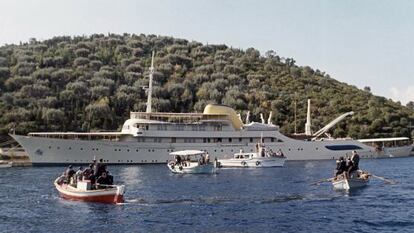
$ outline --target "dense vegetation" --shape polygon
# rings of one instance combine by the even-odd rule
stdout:
[[[300,132],[304,131],[307,97],[312,99],[313,130],[317,130],[340,114],[353,110],[356,114],[340,124],[330,132],[337,137],[349,136],[359,138],[389,136],[410,136],[410,122],[414,122],[414,111],[411,105],[406,107],[385,98],[372,95],[368,87],[363,90],[334,80],[325,73],[307,66],[303,67],[296,65],[294,59],[281,57],[273,51],[267,51],[263,57],[254,47],[244,50],[232,48],[225,45],[204,45],[197,42],[174,38],[150,35],[108,35],[97,34],[87,37],[57,37],[43,41],[32,39],[27,43],[16,45],[7,45],[0,47],[0,134],[6,135],[13,127],[17,133],[26,133],[30,131],[68,131],[117,130],[129,116],[129,111],[145,111],[146,93],[142,87],[148,85],[148,69],[150,65],[151,51],[156,50],[155,68],[156,66],[153,109],[157,111],[185,112],[202,111],[206,103],[217,103],[229,105],[243,114],[250,110],[252,118],[259,120],[259,114],[264,113],[266,119],[269,111],[273,111],[273,122],[280,124],[284,133],[294,133],[294,102],[297,102],[297,127]]]

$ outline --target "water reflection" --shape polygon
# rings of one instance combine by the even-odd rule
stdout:
[[[120,175],[119,173],[120,179],[127,187],[134,187],[141,186],[143,185],[143,181],[142,177],[144,176],[143,171],[143,167],[141,166],[130,166],[126,167],[123,167],[120,171]]]

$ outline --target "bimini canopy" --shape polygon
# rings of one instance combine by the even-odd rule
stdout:
[[[182,151],[178,151],[170,153],[170,155],[176,156],[174,155],[182,156],[197,155],[206,153],[204,151],[196,150],[184,150]]]

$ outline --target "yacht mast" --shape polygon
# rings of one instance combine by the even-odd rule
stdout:
[[[309,99],[308,98],[307,114],[307,120],[305,126],[305,135],[310,136],[312,135],[311,128],[311,115],[310,117],[311,100]]]
[[[149,80],[148,95],[147,104],[146,113],[151,113],[152,111],[152,88],[153,82],[154,64],[154,57],[155,53],[153,50],[152,54],[151,67],[149,69],[150,73],[149,74]]]

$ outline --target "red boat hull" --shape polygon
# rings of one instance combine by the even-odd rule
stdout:
[[[75,196],[67,195],[63,193],[59,193],[62,198],[75,201],[94,202],[104,203],[113,204],[123,203],[124,201],[123,195],[106,195],[102,196],[84,197],[79,197]]]
[[[91,190],[87,189],[73,187],[69,185],[58,182],[59,178],[55,180],[55,186],[61,197],[70,200],[89,202],[93,202],[106,203],[112,204],[123,203],[124,199],[123,195],[125,191],[124,185],[114,185],[104,189],[95,189]]]

